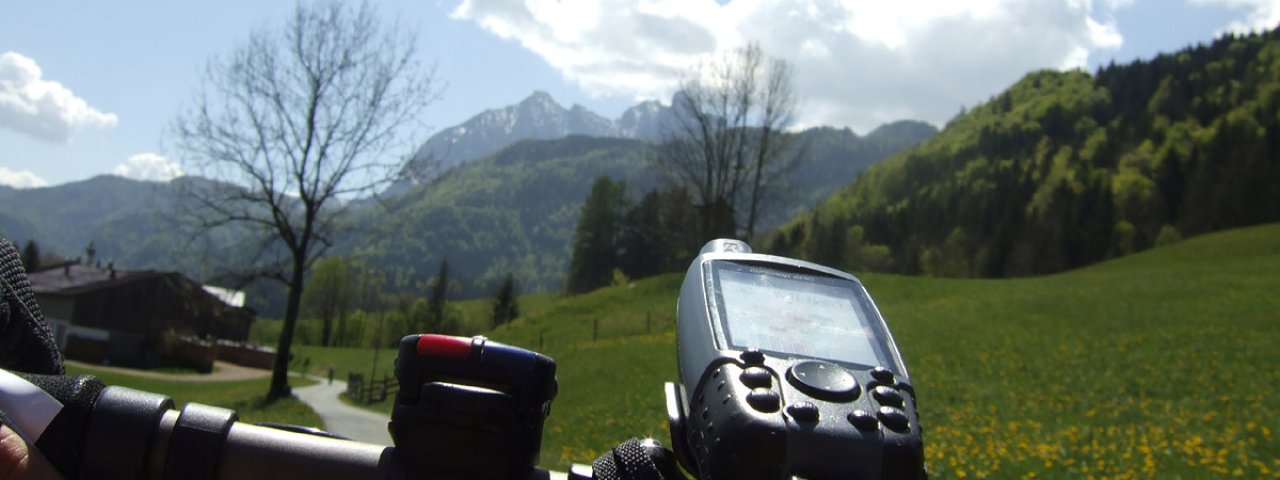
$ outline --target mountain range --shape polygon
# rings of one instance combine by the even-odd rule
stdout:
[[[351,257],[396,276],[407,286],[424,284],[435,273],[441,260],[447,259],[465,297],[487,295],[494,280],[514,272],[526,290],[556,290],[562,285],[580,207],[595,177],[603,175],[627,182],[630,194],[637,198],[665,181],[651,165],[651,149],[672,109],[657,102],[640,103],[612,121],[581,107],[563,109],[548,95],[539,91],[515,106],[487,111],[460,125],[442,131],[422,145],[421,152],[443,143],[466,145],[470,152],[489,152],[475,157],[462,156],[463,148],[449,149],[452,166],[416,182],[401,182],[379,202],[356,202],[351,206],[350,230],[338,238],[330,254]],[[180,270],[204,281],[214,265],[251,249],[230,235],[197,245],[174,230],[170,214],[156,207],[172,204],[183,183],[202,181],[186,176],[167,183],[143,182],[105,175],[83,181],[35,189],[0,188],[0,231],[18,244],[34,238],[45,252],[73,258],[83,256],[86,246],[93,241],[99,259],[125,269]],[[863,169],[935,134],[937,129],[921,122],[905,121],[888,124],[862,137],[847,129],[821,127],[794,133],[807,148],[808,159],[791,173],[788,193],[762,220],[762,229],[775,227],[850,182]],[[259,285],[250,289],[250,304],[266,315],[277,314],[282,296],[272,285]]]
[[[509,146],[492,155],[467,162],[429,184],[420,185],[363,214],[358,230],[369,232],[336,249],[338,253],[354,256],[374,265],[392,265],[412,272],[407,275],[417,278],[433,274],[441,260],[448,259],[452,273],[464,278],[464,294],[481,295],[506,273],[515,273],[526,289],[555,290],[562,286],[579,211],[594,179],[601,175],[625,182],[634,200],[664,183],[665,177],[651,165],[653,143],[641,140],[573,135],[556,140],[525,140]],[[761,221],[762,229],[772,229],[827,196],[857,176],[865,168],[936,133],[934,127],[918,122],[898,122],[882,127],[863,137],[847,129],[816,128],[795,134],[798,142],[808,146],[808,160],[790,173],[790,187],[776,205],[765,211]]]
[[[390,189],[391,193],[403,192],[411,186],[427,182],[465,161],[483,157],[520,140],[552,140],[574,135],[656,141],[660,140],[662,125],[674,118],[673,109],[657,101],[646,101],[627,109],[618,119],[608,119],[580,105],[565,109],[546,92],[538,91],[515,105],[485,111],[456,126],[444,129],[432,136],[418,148],[400,172],[399,179]],[[678,104],[678,93],[671,105]]]
[[[1096,72],[1033,71],[1007,90],[955,117],[941,132],[921,122],[896,122],[861,137],[846,129],[822,127],[791,133],[807,145],[808,159],[787,178],[791,192],[767,215],[756,250],[815,260],[838,268],[881,270],[913,274],[992,277],[1056,272],[1216,230],[1280,220],[1280,79],[1280,30],[1229,37],[1127,65],[1109,65]],[[648,161],[663,118],[673,111],[658,103],[641,104],[611,121],[580,107],[565,109],[541,92],[515,105],[485,112],[428,140],[418,151],[445,168],[404,180],[385,202],[365,202],[353,212],[353,230],[338,239],[333,254],[354,257],[405,281],[409,288],[424,284],[444,258],[462,279],[463,296],[485,295],[498,276],[514,272],[527,289],[550,290],[561,286],[574,226],[591,181],[600,174],[625,181],[634,197],[663,182]],[[157,268],[200,272],[202,262],[218,262],[238,251],[233,234],[196,249],[165,225],[165,215],[155,207],[169,202],[184,178],[163,185],[105,176],[71,184],[23,190],[0,187],[0,231],[17,242],[35,238],[46,251],[74,257],[91,241],[121,268]],[[265,290],[250,301],[268,316],[278,309],[278,295]]]

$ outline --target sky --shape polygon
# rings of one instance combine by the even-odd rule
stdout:
[[[1125,63],[1211,40],[1225,32],[1248,32],[1280,25],[1280,0],[807,0],[400,0],[375,3],[382,21],[418,31],[418,60],[434,69],[443,93],[404,134],[405,155],[436,131],[460,123],[482,111],[516,103],[536,90],[546,91],[565,107],[578,103],[611,119],[639,101],[656,99],[668,104],[682,77],[701,61],[755,41],[767,55],[791,62],[799,105],[795,125],[849,127],[861,135],[892,120],[919,119],[940,126],[962,109],[984,102],[1032,70],[1082,68],[1091,71],[1110,62]],[[109,174],[164,182],[186,172],[169,135],[174,117],[195,102],[207,64],[244,44],[254,29],[278,29],[295,7],[290,2],[250,0],[193,3],[143,0],[124,2],[10,2],[0,14],[0,185],[34,189]]]

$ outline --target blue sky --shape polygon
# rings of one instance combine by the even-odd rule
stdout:
[[[642,99],[668,100],[684,71],[705,57],[756,40],[768,54],[791,61],[801,105],[797,124],[847,126],[862,134],[885,122],[909,117],[941,125],[964,106],[971,106],[1004,89],[1028,71],[1043,68],[1092,68],[1113,60],[1122,63],[1206,41],[1223,32],[1275,27],[1280,21],[1280,0],[1008,0],[958,1],[805,0],[801,1],[623,0],[442,0],[376,2],[382,18],[418,30],[421,61],[436,64],[438,77],[446,86],[441,100],[429,106],[405,142],[410,145],[482,111],[515,103],[536,90],[547,91],[563,105],[581,104],[609,118]],[[155,1],[111,2],[12,2],[0,17],[0,183],[26,188],[60,184],[108,173],[162,181],[182,173],[182,164],[164,132],[171,121],[199,90],[202,70],[212,56],[226,54],[244,42],[252,29],[279,27],[293,8],[293,3],[237,0],[191,4]]]

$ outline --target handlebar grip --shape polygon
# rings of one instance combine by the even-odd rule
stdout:
[[[237,422],[230,425],[221,448],[213,480],[279,480],[296,479],[319,480],[402,480],[406,479],[457,480],[480,480],[475,477],[458,477],[429,470],[409,472],[404,469],[403,454],[394,447],[369,444],[319,435],[301,433]],[[189,473],[173,470],[174,438],[175,429],[180,429],[181,417],[193,409],[209,407],[188,405],[182,412],[167,411],[161,421],[152,451],[157,458],[151,460],[151,474],[147,478],[168,480],[192,478]],[[526,479],[531,480],[568,480],[564,473],[534,469]]]
[[[188,479],[208,473],[212,479],[282,480],[295,479],[322,480],[343,480],[462,479],[429,471],[406,473],[400,452],[394,447],[376,445],[319,435],[295,432],[232,421],[220,446],[208,445],[204,447],[216,451],[192,452],[198,455],[214,454],[217,464],[207,471],[196,464],[191,464],[192,470],[184,470],[180,452],[197,445],[180,443],[183,429],[201,428],[202,423],[183,421],[182,416],[208,416],[207,409],[222,410],[198,404],[190,404],[181,411],[166,410],[152,426],[152,435],[140,435],[135,431],[130,433],[131,438],[115,438],[119,450],[132,460],[125,462],[101,462],[85,468],[86,478],[129,479]],[[92,432],[86,440],[85,451],[110,451],[108,437]],[[528,480],[566,480],[565,474],[536,469],[529,475]],[[137,448],[142,437],[149,438],[146,448]],[[140,458],[143,469],[135,468]]]
[[[111,386],[104,389],[94,405],[94,409],[85,428],[81,470],[83,478],[96,478],[109,480],[146,478],[149,454],[153,449],[158,426],[166,414],[175,407],[171,397],[122,387]]]
[[[93,409],[94,403],[106,386],[94,376],[70,376],[29,374],[17,372],[16,378],[42,390],[48,394],[48,401],[57,406],[56,414],[41,432],[27,432],[28,435],[38,436],[38,438],[29,438],[59,472],[69,478],[79,477],[78,467],[81,463],[82,447],[82,436]],[[6,413],[10,415],[22,415],[21,411]]]
[[[216,479],[248,479],[279,480],[283,478],[300,478],[320,480],[359,479],[398,479],[405,478],[401,461],[394,448],[316,435],[298,433],[236,422],[230,428],[222,451]]]
[[[277,429],[238,422],[233,411],[199,404],[188,404],[181,412],[174,410],[171,397],[117,386],[106,387],[92,375],[79,377],[22,375],[23,379],[47,391],[64,405],[35,444],[67,478],[122,480],[206,478],[210,479],[317,480],[359,479],[380,480],[447,479],[479,480],[484,477],[445,475],[429,466],[406,472],[404,458],[422,452],[402,452],[393,447],[369,444],[326,436]],[[567,474],[534,468],[527,476],[526,480],[568,480]]]
[[[405,472],[403,454],[394,447],[375,445],[323,436],[298,433],[236,422],[230,429],[222,455],[216,479],[278,480],[295,478],[313,480],[372,479],[397,480],[403,479],[462,480],[480,480],[474,477],[457,477],[433,471]],[[567,480],[566,474],[534,468],[526,480]]]

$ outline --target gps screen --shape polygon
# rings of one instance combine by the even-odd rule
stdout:
[[[716,261],[716,289],[725,336],[732,348],[739,349],[754,348],[762,350],[871,366],[890,364],[879,345],[866,312],[860,302],[860,292],[852,282],[832,278],[784,272],[771,269]]]

